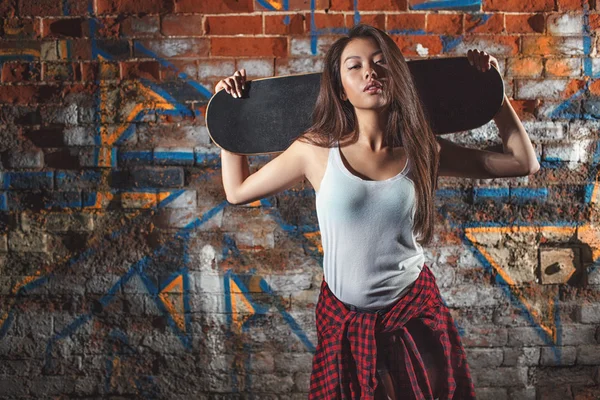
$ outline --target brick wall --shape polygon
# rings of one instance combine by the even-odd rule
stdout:
[[[600,240],[598,224],[598,136],[600,113],[599,6],[595,0],[480,1],[354,0],[7,0],[0,4],[0,398],[138,397],[147,398],[240,398],[252,393],[264,398],[305,399],[315,344],[314,308],[322,275],[322,252],[312,189],[308,182],[273,197],[242,206],[228,204],[222,187],[219,149],[210,141],[204,122],[206,105],[218,80],[246,67],[248,79],[321,70],[324,53],[337,36],[359,21],[379,26],[391,35],[407,58],[464,56],[470,47],[485,50],[498,58],[507,91],[533,142],[543,169],[531,177],[492,180],[440,179],[435,240],[425,254],[462,335],[480,399],[597,399],[600,392]],[[448,135],[451,141],[483,149],[501,143],[494,122],[470,132]],[[272,157],[250,156],[252,172]]]

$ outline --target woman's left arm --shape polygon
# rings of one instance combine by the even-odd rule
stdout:
[[[503,152],[506,154],[512,154],[519,163],[524,166],[525,170],[532,174],[538,171],[540,167],[536,157],[535,151],[526,131],[509,101],[508,97],[504,94],[503,104],[493,119],[498,128],[503,146]]]
[[[532,175],[540,169],[533,146],[523,126],[505,93],[502,106],[493,118],[498,128],[503,146],[503,152],[501,153],[464,147],[438,136],[438,149],[440,156],[438,171],[438,176],[449,176],[484,179]],[[469,61],[477,70],[485,72],[493,65],[499,70],[496,58],[484,52],[480,52],[476,50],[468,50],[467,56]]]

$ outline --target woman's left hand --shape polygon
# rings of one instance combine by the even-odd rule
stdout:
[[[469,49],[467,53],[467,57],[470,64],[475,67],[480,71],[484,72],[490,69],[492,64],[500,71],[497,59],[484,51],[480,51],[476,49],[470,50]]]

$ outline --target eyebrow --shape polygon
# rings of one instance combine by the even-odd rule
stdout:
[[[376,55],[383,52],[381,51],[383,50],[379,50],[375,51],[372,55],[371,53],[371,57]],[[361,58],[358,56],[351,56],[347,57],[344,61],[345,63],[348,59],[355,58]]]

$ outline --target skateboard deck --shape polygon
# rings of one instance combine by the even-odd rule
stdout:
[[[205,120],[211,140],[221,148],[234,153],[249,155],[282,152],[312,124],[312,113],[320,88],[321,73],[308,73],[257,79],[247,81],[241,98],[235,98],[222,89],[212,96],[207,106]],[[446,58],[407,61],[427,117],[435,134],[444,134],[474,129],[490,121],[502,105],[504,94],[504,83],[498,70],[494,67],[483,73],[469,64],[467,57]]]

